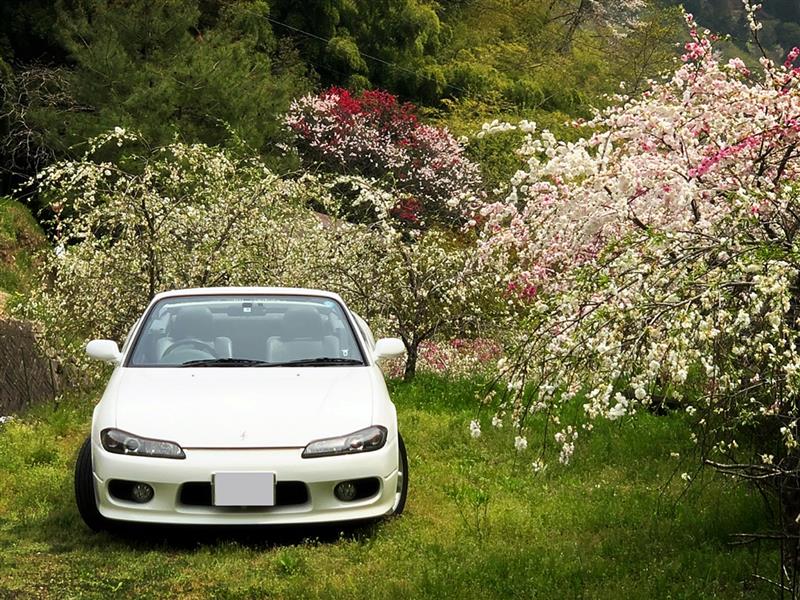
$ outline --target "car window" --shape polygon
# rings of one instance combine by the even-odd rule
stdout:
[[[323,297],[278,295],[219,295],[215,296],[187,296],[164,298],[149,310],[135,340],[127,366],[178,366],[196,364],[200,366],[259,366],[280,365],[303,361],[316,361],[315,366],[330,366],[363,363],[363,355],[343,307],[335,300]]]

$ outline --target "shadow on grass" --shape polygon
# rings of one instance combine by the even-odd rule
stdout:
[[[50,551],[54,553],[63,553],[109,545],[129,547],[138,550],[168,550],[189,551],[205,547],[232,543],[251,549],[270,549],[303,544],[332,544],[342,540],[353,541],[365,541],[374,536],[383,521],[374,519],[339,523],[289,526],[263,525],[236,526],[216,525],[200,526],[178,525],[162,525],[138,523],[112,522],[106,531],[93,532],[84,525],[75,509],[64,504],[51,511],[45,518],[16,524],[7,529],[16,539],[48,544]]]
[[[135,546],[139,549],[158,548],[163,550],[165,546],[178,550],[190,550],[204,546],[234,543],[241,546],[253,549],[267,549],[304,544],[331,544],[343,540],[361,541],[373,537],[380,523],[373,520],[340,524],[325,524],[294,526],[270,526],[262,525],[244,526],[240,525],[234,526],[217,525],[209,526],[163,525],[115,523],[108,531],[109,535],[119,542]]]

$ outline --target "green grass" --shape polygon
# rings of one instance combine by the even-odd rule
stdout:
[[[661,489],[679,465],[669,451],[688,452],[686,429],[678,418],[642,415],[627,426],[603,425],[579,445],[573,465],[565,469],[552,464],[543,474],[531,475],[532,451],[517,456],[511,449],[509,431],[486,431],[478,442],[469,438],[467,424],[474,415],[474,386],[424,375],[411,384],[391,383],[409,453],[411,480],[409,503],[404,517],[342,533],[335,529],[229,532],[144,530],[120,536],[90,533],[81,523],[73,503],[71,469],[78,446],[86,434],[95,395],[86,393],[35,409],[25,417],[0,427],[0,597],[73,598],[137,597],[236,598],[390,598],[742,598],[773,597],[773,591],[751,579],[755,548],[729,546],[729,534],[764,527],[762,504],[756,496],[709,473],[699,478],[684,496],[678,480]],[[774,565],[775,553],[764,547],[760,559],[762,567]]]
[[[27,208],[17,201],[4,197],[0,197],[0,290],[12,293],[22,291],[28,286],[30,275],[33,269],[36,252],[46,246],[46,239],[39,226]]]

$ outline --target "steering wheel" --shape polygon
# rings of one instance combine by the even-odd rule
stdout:
[[[211,345],[198,339],[183,339],[185,340],[180,340],[172,344],[162,353],[161,358],[162,360],[171,353],[182,347],[191,347],[195,349],[209,354],[213,358],[218,358],[214,350]]]

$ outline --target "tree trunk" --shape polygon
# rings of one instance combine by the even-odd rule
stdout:
[[[412,341],[411,343],[407,343],[406,346],[407,353],[406,358],[404,374],[404,380],[407,381],[411,380],[415,376],[418,357],[419,341]]]

